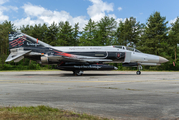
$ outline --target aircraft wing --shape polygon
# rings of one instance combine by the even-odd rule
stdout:
[[[104,59],[98,58],[94,58],[92,59],[83,59],[83,61],[88,62],[109,62],[113,60],[109,59]]]
[[[49,59],[58,59],[59,61],[62,60],[66,61],[79,62],[108,62],[113,61],[111,59],[107,59],[95,57],[83,56],[76,55],[68,57],[66,56],[61,55],[63,56],[48,56]]]

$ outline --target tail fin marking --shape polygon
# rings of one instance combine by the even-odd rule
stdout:
[[[37,39],[34,38],[30,36],[23,33],[15,32],[9,32],[9,49],[21,47],[51,47],[50,45],[43,42],[39,40],[38,41],[37,43]]]

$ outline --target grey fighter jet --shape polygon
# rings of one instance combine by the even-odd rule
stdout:
[[[57,65],[57,68],[61,70],[72,71],[74,75],[82,75],[83,71],[90,70],[114,70],[118,68],[107,64],[105,63],[122,63],[123,66],[132,67],[138,67],[138,71],[136,72],[137,76],[141,74],[142,65],[146,65],[153,66],[159,65],[168,61],[166,58],[160,56],[143,53],[138,50],[137,49],[124,46],[120,46],[116,45],[112,46],[76,46],[60,47],[52,46],[32,37],[26,34],[18,32],[9,32],[9,48],[11,53],[10,54],[6,60],[6,62],[15,61],[13,62],[18,62],[24,58],[28,58],[32,60],[34,60],[41,64],[46,64]]]

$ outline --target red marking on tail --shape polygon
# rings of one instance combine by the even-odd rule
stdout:
[[[21,46],[25,40],[25,38],[27,37],[24,36],[20,37],[17,39],[10,42],[11,46],[14,47],[18,45],[20,45]],[[22,44],[21,45],[21,43],[22,43]]]

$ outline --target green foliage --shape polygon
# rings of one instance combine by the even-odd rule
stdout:
[[[72,42],[73,46],[77,46],[79,43],[79,23],[76,23],[73,30],[73,36],[72,40],[74,40]]]
[[[9,45],[8,38],[8,33],[9,31],[13,31],[14,30],[14,26],[10,21],[6,21],[1,24],[0,25],[0,59],[1,63],[0,64],[4,65],[5,63],[4,62],[6,58],[9,53],[8,49]]]
[[[2,70],[11,70],[15,68],[13,68],[14,66],[10,64],[4,64]]]
[[[52,66],[49,65],[48,67],[48,65],[42,66],[41,67],[39,63],[38,65],[35,61],[31,61],[31,63],[29,59],[25,59],[25,61],[21,60],[20,62],[16,63],[12,62],[4,64],[0,64],[0,70],[43,70],[52,69]]]
[[[150,16],[147,23],[143,34],[142,35],[140,45],[138,47],[141,51],[152,54],[158,55],[162,55],[164,53],[162,52],[166,50],[167,49],[163,49],[168,45],[166,44],[164,44],[168,42],[167,35],[168,31],[167,24],[169,22],[165,22],[166,18],[161,16],[159,12],[155,12],[154,14],[150,15]]]
[[[97,24],[97,28],[98,28],[97,32],[97,36],[99,43],[99,45],[112,45],[114,43],[115,31],[117,23],[114,18],[111,18],[106,16],[100,20]]]
[[[140,23],[136,21],[136,18],[130,17],[131,18],[127,18],[124,23],[121,20],[119,23],[119,27],[117,29],[116,34],[115,32],[116,37],[115,44],[120,45],[127,45],[125,46],[129,45],[133,47],[136,47],[136,43],[137,44],[139,40],[139,36],[141,33],[142,29],[142,25],[140,24],[138,24]]]
[[[59,29],[56,23],[54,22],[50,25],[52,26],[49,26],[47,30],[43,32],[46,32],[44,33],[45,35],[44,42],[53,46],[59,45],[57,44],[59,43],[57,38],[57,34],[59,31]]]
[[[170,25],[172,26],[170,31],[169,34],[169,41],[167,42],[171,45],[170,48],[170,52],[171,50],[173,54],[174,52],[174,57],[173,57],[175,60],[175,64],[177,61],[177,45],[179,42],[179,17],[177,17],[176,21]]]
[[[78,36],[78,24],[75,25],[75,31],[73,34],[73,29],[69,22],[67,20],[64,24],[63,22],[63,26],[62,24],[61,27],[58,34],[57,33],[58,37],[59,45],[62,46],[73,46],[71,45],[75,46],[77,43],[76,44],[77,41],[76,40]],[[75,38],[72,37],[75,36]]]
[[[94,46],[98,45],[97,34],[97,27],[95,22],[90,19],[88,22],[88,24],[86,24],[85,28],[83,28],[82,34],[79,41],[81,43],[78,45],[83,46]]]

